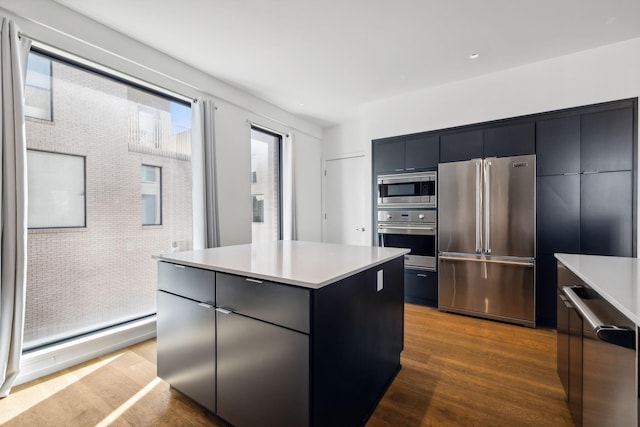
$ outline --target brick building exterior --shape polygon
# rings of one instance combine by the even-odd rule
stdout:
[[[59,62],[52,61],[52,82],[48,90],[27,86],[27,102],[45,106],[48,99],[51,103],[51,120],[26,117],[27,149],[82,156],[85,160],[85,227],[30,229],[28,235],[28,255],[25,342],[26,349],[156,312],[156,263],[150,256],[165,251],[191,249],[192,239],[190,132],[188,128],[177,132],[171,125],[171,101],[103,76]],[[142,225],[141,206],[141,168],[143,164],[161,167],[161,225]]]

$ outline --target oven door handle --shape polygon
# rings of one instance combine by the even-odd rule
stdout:
[[[391,234],[414,235],[436,235],[436,226],[422,226],[418,227],[414,226],[394,226],[378,225],[378,234]]]

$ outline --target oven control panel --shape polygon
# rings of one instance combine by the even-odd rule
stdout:
[[[378,223],[390,222],[399,223],[429,223],[431,224],[436,223],[436,210],[378,210]]]

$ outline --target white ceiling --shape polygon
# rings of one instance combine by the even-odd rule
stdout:
[[[54,0],[66,6],[226,82],[266,100],[288,111],[310,119],[323,126],[352,119],[364,104],[404,93],[567,54],[640,36],[640,0],[108,0]],[[480,53],[479,59],[469,60],[470,53]]]

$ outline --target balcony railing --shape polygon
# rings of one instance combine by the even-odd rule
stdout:
[[[180,159],[183,160],[190,160],[191,156],[191,134],[190,129],[182,127],[177,127],[172,131],[170,123],[165,120],[155,119],[146,119],[143,127],[138,116],[134,116],[129,118],[129,138],[128,143],[129,151]]]

